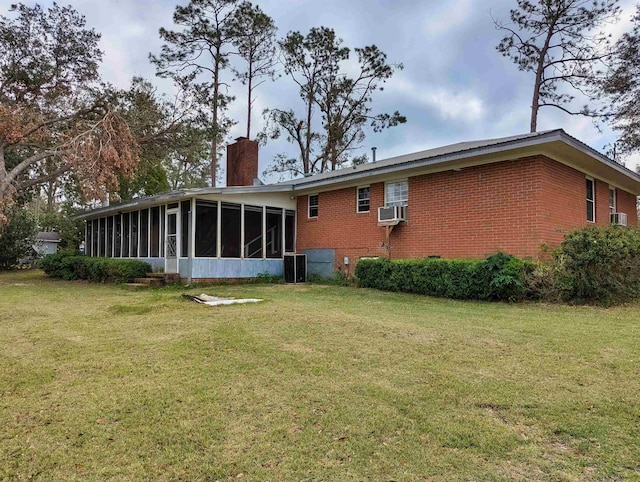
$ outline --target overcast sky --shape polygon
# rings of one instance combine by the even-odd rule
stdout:
[[[533,76],[523,72],[494,49],[502,35],[494,28],[492,16],[506,21],[516,0],[451,0],[445,1],[401,0],[256,0],[262,9],[274,19],[281,37],[293,29],[305,33],[312,27],[324,26],[333,28],[349,48],[375,44],[387,54],[390,62],[404,64],[404,70],[397,73],[375,99],[375,112],[392,112],[397,110],[407,117],[407,123],[379,134],[369,133],[363,151],[369,153],[372,146],[378,147],[378,159],[463,141],[507,136],[528,132]],[[143,76],[161,84],[154,76],[155,70],[148,60],[149,52],[158,53],[161,43],[158,34],[159,27],[173,28],[172,17],[176,0],[59,0],[60,5],[70,4],[87,18],[87,25],[102,34],[101,47],[105,54],[102,69],[104,79],[125,89],[134,75]],[[551,108],[539,111],[538,130],[561,128],[599,150],[616,138],[608,128],[599,133],[589,119],[570,116]],[[262,127],[259,113],[266,107],[293,108],[299,105],[297,90],[287,78],[260,86],[254,112],[254,133]],[[231,130],[231,137],[243,136],[245,120],[243,91],[236,81],[237,98],[229,114],[240,122]],[[277,152],[295,152],[284,139],[272,142],[260,151],[260,172],[266,168]],[[620,22],[610,28],[615,38],[629,28],[635,0],[620,0],[623,11]],[[14,1],[0,0],[0,14],[7,15],[9,6]],[[636,169],[640,155],[627,162],[628,167]],[[51,2],[39,2],[47,7]]]

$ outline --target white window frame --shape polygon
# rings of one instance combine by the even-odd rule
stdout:
[[[615,187],[611,186],[609,186],[609,206],[610,214],[615,214],[617,211],[617,191]]]
[[[591,181],[592,185],[592,199],[588,199],[586,191],[585,195],[587,206],[590,201],[592,204],[592,215],[593,219],[589,220],[587,214],[587,222],[592,223],[596,223],[596,186],[595,179],[590,177],[586,177],[586,181]],[[586,182],[585,184],[585,192],[586,190]]]
[[[385,202],[385,207],[398,206],[407,206],[408,204],[409,193],[408,186],[408,179],[400,179],[392,181],[385,182],[384,192]],[[401,183],[406,184],[406,197],[404,201],[402,200],[398,201],[394,201],[390,204],[388,197],[388,186],[395,184],[399,184]]]
[[[371,194],[370,185],[366,185],[362,186],[358,186],[356,189],[356,213],[369,213],[371,209]],[[368,196],[367,201],[368,199],[369,208],[366,210],[360,210],[360,198],[359,194],[361,189],[368,189]]]
[[[308,210],[307,208],[308,218],[313,219],[314,219],[318,218],[319,210],[319,194],[309,194],[307,198]],[[314,216],[311,215],[311,197],[315,197],[314,196],[316,197],[316,202],[315,206],[316,210],[316,215]]]

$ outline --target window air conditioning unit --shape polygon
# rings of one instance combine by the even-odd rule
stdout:
[[[378,210],[378,223],[398,224],[400,221],[406,221],[407,206],[392,206],[390,207],[380,207]]]
[[[611,224],[618,226],[627,226],[627,214],[625,213],[611,213],[610,216],[610,220]]]

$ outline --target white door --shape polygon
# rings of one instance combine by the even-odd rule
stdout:
[[[167,212],[167,226],[165,246],[165,273],[178,273],[178,255],[177,257],[178,249],[178,210],[167,211]]]

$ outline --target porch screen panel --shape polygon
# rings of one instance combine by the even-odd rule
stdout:
[[[114,227],[113,216],[109,216],[106,221],[107,222],[106,237],[106,257],[113,257],[113,241]]]
[[[283,254],[282,250],[283,246],[283,210],[280,208],[267,207],[266,212],[266,258],[280,258]]]
[[[139,257],[147,257],[149,253],[148,239],[149,239],[149,209],[145,209],[140,211],[140,224],[139,228],[140,236]]]
[[[139,213],[140,212],[136,211],[131,213],[131,248],[130,257],[138,257],[138,237],[139,217]]]
[[[244,258],[263,258],[263,208],[255,206],[245,206],[244,221],[244,240],[245,244],[244,249]]]
[[[181,256],[184,257],[188,256],[190,230],[189,223],[190,206],[191,202],[189,201],[181,201]]]
[[[92,222],[92,257],[99,257],[99,219],[94,219]]]
[[[287,210],[285,217],[285,252],[291,253],[295,252],[295,211]]]
[[[101,257],[106,257],[106,218],[100,218],[99,223],[99,252]]]
[[[150,257],[159,257],[160,253],[159,245],[160,246],[159,240],[160,238],[160,207],[155,207],[151,209],[151,216],[150,239]]]
[[[240,258],[241,250],[241,206],[237,204],[222,203],[221,234],[221,240],[222,248],[221,257],[228,258]]]
[[[218,206],[217,202],[204,201],[196,200],[195,250],[195,257],[217,257],[217,234]]]
[[[85,221],[85,254],[89,256],[91,255],[91,232],[92,222],[90,221]]]
[[[121,258],[122,250],[121,252],[122,244],[122,224],[121,215],[119,214],[114,217],[114,257]]]
[[[130,256],[130,213],[124,213],[123,216],[122,228],[123,234],[123,244],[122,257],[126,258]]]

